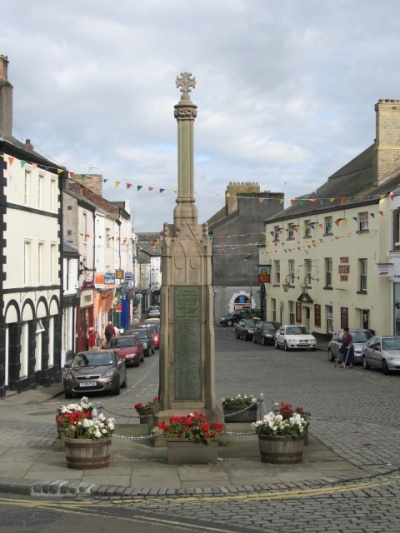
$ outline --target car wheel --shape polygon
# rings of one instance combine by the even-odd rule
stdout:
[[[290,350],[289,349],[286,340],[284,343],[284,349],[286,352]]]
[[[123,388],[127,388],[128,384],[128,380],[127,373],[125,375],[125,379],[122,385],[120,386]]]
[[[120,395],[120,383],[119,378],[118,376],[116,384],[112,392],[112,394],[116,396]]]
[[[228,320],[226,324],[227,326],[232,327],[233,326],[233,322],[230,320]]]
[[[255,335],[253,335],[253,339],[252,339],[254,344],[256,344],[257,343]]]
[[[262,346],[265,346],[266,345],[266,341],[264,337],[262,337],[262,341],[261,342]]]
[[[382,371],[384,375],[388,375],[390,373],[387,362],[384,358],[382,361]]]
[[[243,335],[243,340],[246,341],[248,340],[248,334],[245,332]]]
[[[143,351],[140,359],[140,362],[144,362],[144,354]]]
[[[278,343],[276,339],[275,340],[275,348],[278,349],[280,348]]]
[[[330,348],[328,350],[328,358],[330,362],[332,362],[336,359],[335,358]]]
[[[238,339],[239,339],[239,334],[237,330],[235,330],[235,338]]]
[[[153,345],[152,352],[153,356],[155,353],[155,349]]]

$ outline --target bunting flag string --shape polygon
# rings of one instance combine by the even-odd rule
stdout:
[[[314,203],[318,201],[320,205],[337,202],[341,205],[345,204],[350,201],[360,200],[382,200],[388,197],[392,201],[400,194],[400,192],[391,192],[387,194],[372,195],[360,195],[345,197],[322,197],[296,198],[288,200],[289,204],[293,206],[297,204],[304,205],[308,202]],[[100,177],[104,184],[113,181],[98,175],[81,173],[79,174],[64,168],[53,166],[46,166],[36,163],[24,160],[20,160],[21,169],[28,163],[33,167],[38,167],[58,174],[67,173],[69,179],[76,181],[77,179],[97,181]],[[123,180],[114,180],[114,185],[117,189],[123,183],[129,191],[135,184],[137,192],[145,188],[143,184],[136,184]],[[169,189],[156,187],[154,184],[146,187],[147,192],[157,192],[162,193],[168,190],[177,195],[177,189]],[[282,205],[286,202],[284,198],[258,198],[258,203],[269,202],[278,202]],[[219,193],[201,192],[195,191],[196,195],[230,197],[230,193]],[[15,158],[9,155],[7,160],[10,167],[13,165]],[[243,199],[254,199],[254,196],[247,196],[234,195],[235,197]]]

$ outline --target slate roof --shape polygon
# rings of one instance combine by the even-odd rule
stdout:
[[[400,186],[400,169],[380,183],[376,185],[374,169],[375,144],[373,144],[360,154],[329,177],[325,183],[315,191],[307,195],[296,198],[295,203],[280,213],[267,219],[267,223],[305,216],[310,213],[317,214],[337,210],[341,210],[345,207],[378,203],[381,195],[387,195]]]
[[[136,236],[138,240],[138,256],[139,254],[139,250],[142,249],[148,254],[152,256],[161,256],[161,251],[160,232],[137,232]]]

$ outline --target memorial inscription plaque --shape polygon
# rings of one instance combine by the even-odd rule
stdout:
[[[175,400],[201,400],[201,312],[202,308],[201,295],[201,287],[197,286],[176,286],[174,289],[174,337],[175,341],[174,360],[175,382]]]

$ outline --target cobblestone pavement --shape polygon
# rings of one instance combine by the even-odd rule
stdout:
[[[171,495],[166,491],[164,497],[153,493],[108,498],[104,505],[116,505],[182,520],[193,521],[193,531],[227,531],[228,525],[232,531],[311,532],[385,532],[400,531],[400,513],[397,499],[400,495],[400,459],[399,455],[400,421],[397,408],[400,375],[384,376],[380,371],[367,371],[360,367],[341,369],[328,361],[327,352],[287,352],[234,339],[233,329],[216,327],[216,391],[219,399],[240,393],[258,395],[263,393],[265,411],[269,411],[275,402],[283,401],[302,406],[312,412],[311,433],[339,455],[366,472],[363,480],[358,476],[339,483],[289,482],[278,490],[272,486],[245,487],[246,491],[230,489],[215,490]],[[56,406],[65,403],[63,397],[44,403],[39,391],[30,391],[17,396],[21,407],[14,411],[0,407],[0,425],[8,431],[0,431],[0,446],[21,446],[32,447],[51,446],[54,439],[54,412]],[[158,393],[158,356],[151,356],[137,369],[129,369],[129,386],[119,397],[99,397],[107,416],[115,414],[124,423],[138,424],[133,407],[136,402],[150,399]],[[375,476],[369,476],[368,471],[375,472]]]

